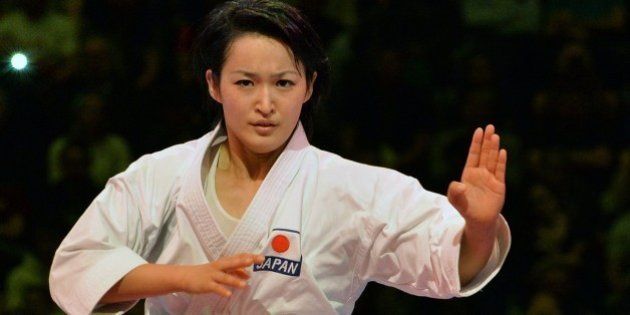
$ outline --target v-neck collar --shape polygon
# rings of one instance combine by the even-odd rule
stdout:
[[[178,202],[180,208],[188,217],[195,233],[209,261],[213,261],[223,256],[233,255],[237,253],[254,251],[262,239],[266,236],[270,221],[286,190],[298,171],[299,167],[309,143],[301,123],[298,124],[287,145],[274,164],[265,178],[231,236],[227,238],[222,234],[216,221],[211,214],[204,192],[202,182],[202,163],[207,151],[210,150],[211,144],[221,141],[221,137],[226,137],[220,122],[214,130],[200,139],[193,163],[187,172],[182,186],[181,197]]]

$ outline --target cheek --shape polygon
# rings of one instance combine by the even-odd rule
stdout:
[[[227,89],[222,89],[223,103],[222,105],[223,109],[224,115],[226,119],[230,117],[237,117],[237,116],[247,112],[248,108],[248,99],[240,93],[229,88],[225,88]]]
[[[279,110],[284,120],[294,123],[299,119],[303,105],[302,102],[304,98],[298,97],[290,97],[284,103],[281,110],[279,107]]]
[[[303,105],[302,103],[298,103],[297,105],[293,107],[291,116],[295,118],[296,120],[300,118],[299,117],[301,113],[302,107],[303,109]]]
[[[287,108],[286,112],[292,117],[299,117],[305,101],[306,99],[306,92],[304,87],[296,89],[296,91],[292,93],[288,99],[291,99],[287,102]]]

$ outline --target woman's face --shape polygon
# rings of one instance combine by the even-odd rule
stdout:
[[[250,33],[241,36],[234,40],[227,53],[219,82],[213,79],[211,69],[205,73],[211,96],[222,105],[229,142],[252,153],[267,154],[279,149],[285,144],[298,122],[303,104],[310,98],[313,89],[307,85],[302,65],[297,70],[292,53],[280,42],[267,36]]]

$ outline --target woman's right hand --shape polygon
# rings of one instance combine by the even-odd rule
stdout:
[[[180,282],[182,291],[193,294],[206,293],[215,293],[228,298],[232,293],[227,287],[240,288],[244,288],[250,276],[245,269],[255,263],[260,265],[264,260],[264,256],[252,254],[244,253],[232,256],[222,257],[213,262],[199,265],[183,266]]]
[[[168,265],[148,264],[140,265],[129,272],[108,291],[98,303],[105,304],[129,301],[176,292],[185,292],[194,294],[203,293],[215,293],[229,298],[231,291],[226,287],[241,288],[245,287],[249,275],[245,269],[255,263],[260,264],[265,260],[263,255],[245,254],[223,257],[213,262],[199,265]]]

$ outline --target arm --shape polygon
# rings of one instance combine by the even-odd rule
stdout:
[[[125,174],[119,175],[109,181],[104,190],[88,208],[61,244],[55,255],[50,274],[50,289],[53,299],[68,314],[87,314],[99,309],[110,311],[124,311],[130,308],[141,298],[175,292],[214,292],[218,294],[230,294],[224,286],[239,287],[249,275],[242,269],[263,258],[248,254],[241,256],[225,257],[211,263],[189,266],[161,265],[148,264],[145,258],[152,249],[151,240],[156,238],[160,226],[168,214],[151,215],[148,210],[157,208],[150,201],[155,199],[140,190],[143,185],[137,181],[145,177],[146,172],[137,170],[147,167],[135,163]],[[157,191],[160,196],[167,194],[159,191],[163,187],[155,184],[150,191]]]
[[[465,167],[462,176],[461,182],[452,182],[448,190],[448,200],[459,212],[466,221],[461,242],[459,264],[459,275],[462,286],[468,284],[485,266],[492,252],[496,238],[498,221],[505,198],[505,176],[507,157],[507,151],[503,149],[499,150],[500,139],[498,135],[494,133],[494,126],[488,125],[484,131],[479,127],[474,133]]]
[[[493,160],[493,174],[487,167],[480,167],[482,153],[483,130],[476,131],[472,150],[461,182],[454,182],[449,189],[449,198],[426,190],[416,180],[393,172],[379,171],[376,176],[368,176],[370,172],[351,174],[361,179],[354,189],[359,192],[370,191],[370,187],[375,187],[366,195],[375,196],[359,205],[368,210],[364,215],[358,215],[353,225],[362,240],[357,255],[356,277],[363,282],[374,281],[396,288],[411,294],[436,298],[446,298],[470,296],[481,289],[498,273],[506,258],[511,242],[509,228],[500,213],[505,192],[504,177],[507,154],[503,149],[499,154],[499,137],[489,130],[495,127],[489,126],[483,161]],[[488,191],[486,183],[479,180],[484,178],[495,191]],[[496,155],[488,154],[491,143]],[[469,284],[462,289],[462,283]]]
[[[244,269],[255,263],[261,264],[264,260],[262,255],[244,254],[234,256],[221,258],[215,262],[199,265],[184,266],[176,265],[143,264],[133,269],[112,287],[101,299],[99,303],[104,304],[132,301],[152,296],[162,295],[175,292],[200,293],[215,293],[227,297],[231,295],[231,291],[224,287],[244,288],[249,275]]]
[[[459,266],[462,236],[466,225],[464,218],[444,196],[423,189],[415,179],[398,176],[382,176],[379,180],[381,188],[377,189],[374,208],[369,215],[359,217],[353,228],[360,233],[362,242],[357,259],[358,263],[356,270],[357,276],[361,281],[374,281],[397,288],[410,294],[435,298],[446,298],[470,296],[485,286],[499,271],[509,250],[510,241],[509,230],[505,221],[501,216],[498,221],[497,242],[492,244],[491,258],[483,261],[481,273],[474,272],[473,276],[477,274],[474,284],[464,288],[460,286]]]
[[[473,230],[467,225],[464,229],[461,242],[459,264],[459,275],[461,286],[463,287],[470,283],[473,278],[481,271],[488,261],[493,250],[496,237],[496,229],[484,230]]]
[[[160,173],[155,171],[156,165],[152,156],[145,156],[132,164],[126,171],[111,178],[103,190],[88,207],[62,242],[56,252],[51,267],[49,278],[49,287],[52,298],[63,311],[70,314],[87,314],[103,307],[110,311],[125,311],[133,307],[136,301],[108,306],[98,305],[101,298],[128,273],[140,266],[148,263],[145,257],[149,257],[159,237],[158,237],[175,207],[171,198],[172,180],[178,169],[175,163],[159,164]]]

